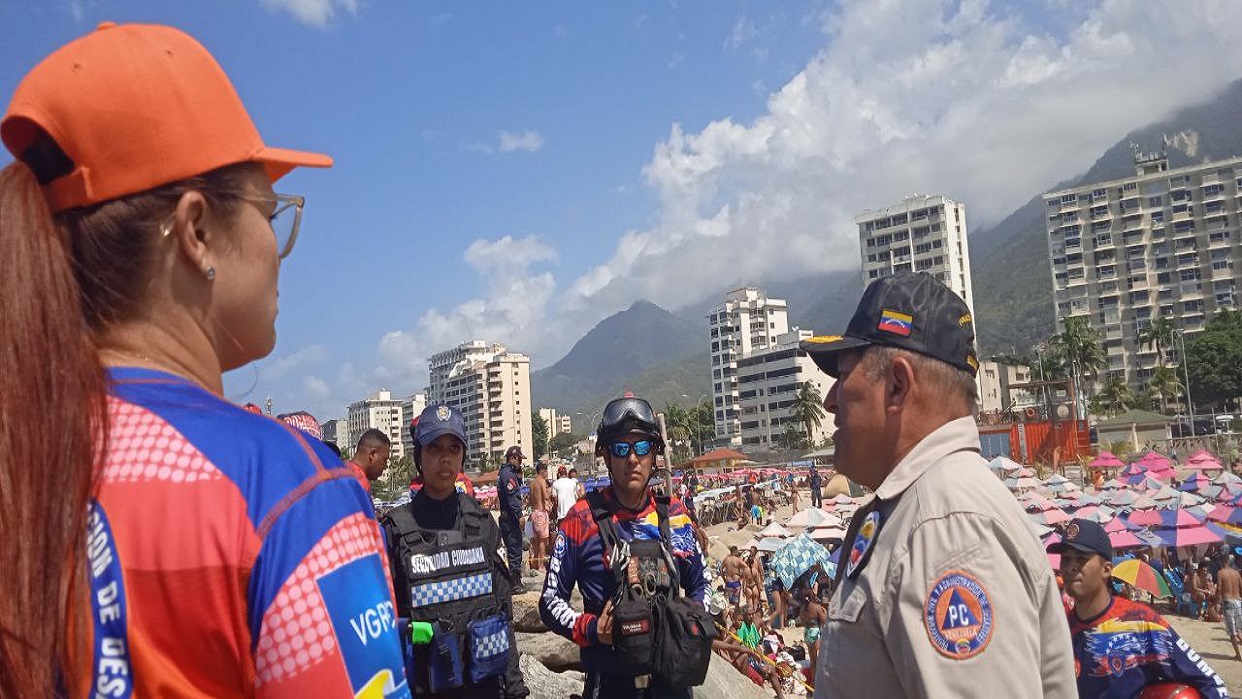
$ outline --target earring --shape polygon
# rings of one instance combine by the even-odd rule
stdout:
[[[215,272],[214,267],[209,266],[204,272],[206,279],[210,281],[215,279]]]

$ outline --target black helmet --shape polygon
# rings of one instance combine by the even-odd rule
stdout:
[[[664,445],[652,408],[646,400],[628,394],[624,397],[612,400],[605,407],[599,424],[596,431],[597,438],[596,453],[602,455],[608,445],[621,436],[637,431],[656,443],[656,454],[663,453]]]

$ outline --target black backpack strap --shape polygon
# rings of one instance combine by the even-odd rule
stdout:
[[[601,491],[593,491],[587,493],[585,497],[590,507],[592,517],[599,529],[604,551],[604,556],[606,563],[613,574],[619,589],[624,588],[624,571],[619,567],[613,565],[612,555],[620,539],[613,516],[612,512],[605,501]]]

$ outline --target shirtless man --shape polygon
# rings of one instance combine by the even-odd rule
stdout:
[[[743,581],[747,576],[748,569],[746,563],[738,554],[738,547],[734,545],[729,547],[729,555],[724,558],[721,565],[721,574],[724,580],[726,598],[731,606],[737,606],[741,601]]]
[[[764,569],[756,546],[751,546],[747,565],[749,574],[749,579],[746,591],[746,596],[752,608],[758,608],[763,597],[763,589]]]
[[[1218,591],[1222,604],[1223,619],[1226,632],[1229,637],[1235,653],[1235,659],[1242,661],[1242,653],[1239,648],[1242,643],[1242,576],[1236,568],[1238,561],[1234,556],[1230,555],[1219,573],[1219,580]]]
[[[530,500],[532,530],[530,567],[535,570],[543,569],[550,547],[550,514],[554,505],[550,487],[547,477],[547,464],[540,463],[535,466],[535,478],[531,480],[529,496]]]
[[[802,592],[804,603],[799,616],[799,625],[804,627],[804,640],[807,645],[811,667],[816,667],[817,656],[819,647],[819,639],[821,628],[827,620],[826,610],[815,593],[810,587],[805,587]]]

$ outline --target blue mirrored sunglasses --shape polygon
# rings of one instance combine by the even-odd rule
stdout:
[[[612,444],[610,448],[612,455],[618,458],[625,458],[629,456],[632,445],[634,453],[638,456],[645,456],[649,454],[653,445],[652,440],[643,440],[632,443],[624,442],[616,442]]]

